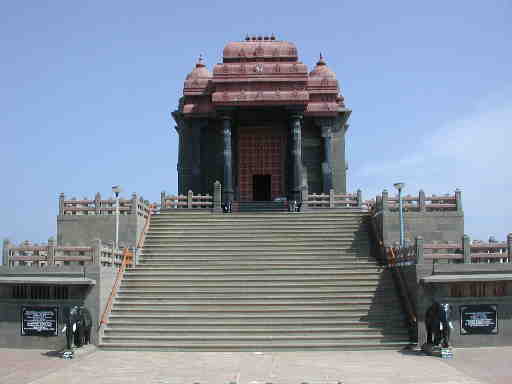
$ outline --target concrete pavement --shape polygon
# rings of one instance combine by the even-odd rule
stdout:
[[[512,366],[509,362],[512,355],[512,347],[465,349],[454,350],[454,360],[445,360],[413,352],[382,351],[368,352],[327,351],[323,352],[233,352],[135,352],[97,351],[68,361],[42,350],[0,349],[0,383],[5,384],[97,384],[138,383],[161,384],[187,383],[288,384],[300,384],[306,382],[310,384],[409,383],[478,384],[482,383],[503,384],[512,382]]]

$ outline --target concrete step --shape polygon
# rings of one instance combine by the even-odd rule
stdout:
[[[153,270],[146,271],[138,268],[134,268],[126,271],[124,275],[126,279],[134,279],[139,277],[165,280],[175,278],[188,280],[192,278],[210,278],[214,279],[219,277],[234,278],[240,278],[252,280],[260,278],[260,277],[267,281],[269,277],[274,277],[281,279],[288,277],[294,278],[306,278],[311,276],[337,278],[337,277],[348,278],[353,278],[364,277],[380,279],[380,271],[376,269],[375,270],[367,269],[358,269],[354,268],[348,269],[323,269],[319,268],[311,269],[296,269],[290,268],[281,270],[269,268],[246,270],[206,269],[195,269],[179,270],[171,268],[165,270],[161,269],[157,271]]]
[[[264,299],[254,299],[250,300],[244,299],[200,299],[192,300],[187,298],[186,300],[177,298],[155,298],[141,297],[137,298],[129,297],[117,297],[115,300],[116,308],[123,309],[127,306],[140,307],[164,308],[177,309],[184,307],[209,309],[213,307],[223,309],[236,310],[237,308],[248,309],[267,307],[271,308],[286,307],[292,309],[303,306],[312,307],[323,307],[336,308],[339,306],[345,306],[342,308],[350,308],[354,306],[368,308],[387,308],[392,305],[399,305],[398,298],[382,298],[376,302],[373,298],[364,299],[362,298],[343,299],[329,298],[322,300],[315,298],[289,299],[280,298]]]
[[[185,234],[174,233],[158,234],[148,234],[145,241],[145,245],[164,242],[207,241],[220,242],[224,241],[229,242],[252,242],[256,241],[261,242],[268,242],[272,243],[277,241],[292,242],[302,242],[306,241],[319,242],[336,242],[341,244],[350,243],[354,243],[363,244],[368,242],[368,235],[359,235],[325,234],[302,234],[298,233],[260,234],[256,233],[248,234],[226,234],[222,232],[212,232],[209,234],[198,234],[191,231]]]
[[[245,303],[250,303],[254,301],[272,301],[287,300],[301,302],[308,302],[312,300],[325,301],[335,300],[346,301],[365,301],[370,302],[374,300],[397,301],[396,297],[388,295],[380,297],[374,293],[348,293],[340,294],[338,293],[329,295],[321,292],[317,293],[313,293],[301,292],[293,294],[283,294],[279,295],[275,294],[270,295],[261,293],[255,293],[251,294],[243,293],[233,294],[235,293],[215,294],[196,293],[188,294],[182,292],[176,293],[167,291],[162,293],[139,291],[134,292],[131,290],[127,291],[121,291],[116,297],[115,302],[125,301],[152,300],[187,300],[187,302],[219,301],[226,302],[241,300]]]
[[[229,288],[237,290],[242,290],[246,288],[267,289],[297,288],[302,289],[307,288],[311,288],[321,289],[330,287],[345,288],[348,290],[363,287],[367,287],[375,289],[379,287],[393,289],[395,289],[391,281],[382,282],[367,280],[350,281],[335,279],[321,281],[317,280],[300,280],[292,281],[288,280],[276,281],[275,280],[265,281],[258,280],[254,281],[237,280],[233,281],[213,280],[183,280],[155,281],[150,279],[144,280],[130,280],[122,279],[121,287],[125,288],[132,287],[143,287],[147,288],[158,287],[165,288],[163,287],[202,288]]]
[[[199,234],[207,234],[213,231],[226,234],[280,234],[289,234],[291,229],[289,225],[283,226],[253,225],[246,227],[242,226],[222,225],[193,225],[185,226],[177,224],[171,225],[161,225],[150,227],[150,234],[182,233],[186,234],[192,231]],[[340,234],[368,234],[366,226],[359,224],[343,224],[321,225],[310,225],[306,226],[303,224],[300,226],[295,224],[292,228],[293,232],[299,234],[320,234],[324,233],[329,234],[335,233]]]
[[[151,241],[144,245],[145,251],[160,250],[172,251],[181,249],[184,250],[192,250],[196,249],[205,250],[211,249],[212,251],[219,250],[256,250],[260,248],[268,250],[281,250],[286,249],[292,252],[295,250],[318,250],[329,249],[344,250],[369,251],[371,248],[368,241],[355,241],[353,240],[345,241],[333,239],[329,240],[325,239],[291,239],[287,240],[281,239],[257,239],[259,238],[236,240],[238,239],[214,239],[210,240],[204,239],[195,239],[179,239],[173,240]]]
[[[335,273],[328,271],[320,273],[311,273],[307,272],[297,273],[268,273],[228,273],[224,271],[213,273],[208,273],[202,274],[198,272],[192,274],[176,273],[148,274],[133,272],[125,273],[123,281],[153,281],[158,280],[165,283],[169,281],[198,282],[204,281],[211,282],[235,282],[239,281],[246,282],[280,282],[284,281],[293,282],[303,282],[310,283],[329,282],[336,281],[342,278],[350,278],[351,282],[365,281],[378,282],[381,278],[380,274],[376,273],[353,272],[349,271]]]
[[[286,315],[291,315],[302,316],[309,313],[318,316],[323,316],[329,314],[351,314],[364,312],[366,315],[372,306],[365,304],[348,304],[343,306],[343,308],[326,305],[322,306],[319,305],[315,306],[300,305],[274,306],[265,305],[257,306],[248,305],[244,306],[223,306],[219,305],[205,306],[195,306],[191,305],[183,306],[161,306],[149,305],[145,306],[141,305],[129,305],[117,304],[112,310],[112,314],[121,315],[136,314],[151,315],[155,316],[180,314],[185,315],[215,316],[244,314],[249,315],[271,315],[279,317]],[[386,306],[380,306],[375,308],[375,316],[387,317],[393,314],[393,310],[399,313],[399,308],[386,308]]]
[[[138,351],[164,351],[168,352],[175,351],[202,351],[214,352],[219,351],[246,352],[256,351],[260,352],[269,351],[301,351],[305,350],[312,351],[323,351],[334,350],[357,351],[394,350],[400,350],[409,347],[410,343],[406,341],[386,341],[376,342],[368,341],[364,342],[360,341],[327,342],[307,343],[294,343],[293,345],[289,343],[274,343],[270,345],[263,345],[255,343],[248,343],[236,345],[221,343],[207,346],[201,343],[189,343],[185,344],[177,343],[163,343],[143,344],[127,342],[112,342],[106,343],[100,343],[99,348],[103,350]]]
[[[318,312],[307,312],[299,314],[293,313],[210,313],[181,313],[181,312],[161,314],[155,313],[112,313],[109,318],[114,322],[119,321],[143,324],[150,323],[165,323],[171,325],[201,324],[201,326],[217,324],[224,324],[227,326],[234,324],[238,325],[243,324],[251,325],[258,324],[287,324],[291,323],[298,324],[314,322],[314,323],[323,322],[335,323],[342,322],[357,322],[368,323],[368,326],[381,326],[382,324],[403,326],[406,318],[401,311],[394,310],[384,313],[368,313],[368,311],[353,311],[322,313]]]
[[[154,246],[155,245],[144,247],[143,253],[145,256],[157,253],[169,255],[178,254],[195,254],[202,253],[209,256],[236,255],[240,257],[247,255],[272,255],[272,253],[279,255],[285,254],[288,255],[295,255],[307,253],[319,255],[321,256],[325,253],[342,255],[348,252],[366,256],[370,254],[370,248],[366,247],[334,246],[330,245],[324,246],[317,244],[287,245],[265,245],[251,244],[241,247],[234,244],[230,246],[219,244],[209,246],[206,244],[191,244],[172,246],[174,245]]]
[[[223,345],[242,346],[252,343],[263,346],[274,346],[284,342],[288,346],[296,344],[302,345],[315,344],[319,342],[351,342],[370,341],[377,344],[385,342],[407,342],[403,335],[390,335],[383,338],[381,335],[369,334],[359,335],[342,334],[312,335],[288,335],[251,336],[236,336],[234,337],[217,335],[213,336],[200,335],[196,336],[169,336],[165,335],[155,336],[134,335],[130,336],[104,336],[101,341],[105,344],[112,342],[121,344],[128,343],[133,343],[149,345],[158,345],[168,343],[168,345],[178,344],[187,345],[200,343],[204,346],[214,346],[219,344]]]
[[[150,260],[160,258],[172,260],[202,261],[207,259],[220,261],[225,260],[243,260],[244,262],[249,259],[269,262],[274,261],[305,261],[330,260],[347,261],[352,260],[356,261],[361,260],[371,260],[375,263],[375,259],[370,256],[369,252],[345,251],[338,250],[330,251],[324,250],[320,253],[313,250],[302,250],[298,251],[282,250],[260,250],[254,249],[243,253],[236,250],[210,250],[206,254],[204,250],[193,252],[187,249],[185,253],[181,248],[179,251],[165,252],[165,250],[156,250],[152,251],[145,249],[140,256],[145,260]]]
[[[254,261],[248,261],[244,263],[238,261],[223,261],[207,260],[200,263],[196,261],[192,262],[186,262],[169,260],[164,263],[146,262],[142,263],[131,269],[139,271],[151,271],[168,270],[172,269],[177,270],[194,270],[198,269],[207,270],[211,269],[232,270],[278,270],[287,269],[300,270],[304,269],[306,270],[314,268],[328,270],[362,269],[380,271],[385,269],[370,262],[357,262],[349,263],[325,261],[314,263],[308,263],[299,261],[286,263]]]
[[[388,284],[377,284],[347,286],[347,285],[339,287],[334,286],[291,286],[278,288],[265,286],[245,287],[222,287],[214,286],[198,287],[194,286],[190,287],[176,286],[177,287],[147,286],[121,286],[118,290],[119,295],[126,294],[139,294],[143,293],[163,295],[181,295],[185,297],[196,295],[207,298],[211,295],[242,295],[247,297],[261,295],[271,295],[278,297],[285,295],[330,295],[335,296],[367,294],[376,295],[385,294],[389,294],[388,288],[394,288],[390,281]]]
[[[279,329],[300,328],[305,329],[316,328],[340,328],[363,329],[404,329],[405,323],[390,324],[389,321],[362,321],[357,319],[319,318],[295,318],[291,317],[285,318],[272,318],[268,319],[262,318],[226,318],[216,319],[208,316],[207,321],[201,318],[189,319],[185,321],[181,318],[163,317],[165,318],[152,317],[130,316],[114,316],[110,320],[107,327],[115,327],[135,329],[139,327],[150,329],[188,330],[207,329],[269,329],[274,330]]]
[[[265,336],[297,335],[298,336],[313,335],[322,337],[331,335],[336,336],[349,335],[352,337],[376,335],[382,337],[399,337],[407,340],[408,336],[408,329],[396,329],[362,328],[353,327],[347,328],[336,328],[332,327],[328,328],[310,328],[306,329],[303,327],[270,329],[268,328],[254,328],[250,329],[242,328],[217,329],[201,328],[197,327],[193,330],[189,329],[149,328],[137,328],[129,327],[127,328],[117,327],[105,329],[104,334],[109,337],[148,337],[161,336],[165,338],[181,337],[187,335],[191,335],[205,337],[247,337],[254,336],[258,337]]]
[[[335,272],[340,271],[344,271],[372,273],[380,273],[383,269],[371,264],[353,265],[354,264],[346,265],[298,265],[274,264],[270,266],[263,264],[255,265],[238,263],[238,264],[209,265],[201,266],[187,264],[179,265],[174,264],[172,265],[166,264],[156,267],[153,265],[142,264],[128,270],[124,273],[148,273],[155,274],[171,272],[188,274],[198,272],[204,273],[213,272],[244,273],[248,272],[273,273],[281,272],[284,273],[313,273],[316,271],[331,271]]]

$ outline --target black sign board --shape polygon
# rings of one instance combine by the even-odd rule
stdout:
[[[480,334],[498,334],[497,305],[480,304],[478,305],[464,305],[460,306],[461,322],[461,326],[460,331],[461,335]]]
[[[21,336],[58,336],[58,314],[59,310],[58,306],[23,306],[21,310]]]

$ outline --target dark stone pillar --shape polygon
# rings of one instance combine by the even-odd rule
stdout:
[[[232,168],[233,170],[232,161],[232,152],[231,135],[232,131],[231,124],[231,118],[228,116],[223,116],[223,146],[224,168],[224,184],[223,188],[224,196],[224,202],[233,202],[233,187]]]
[[[291,143],[290,147],[291,153],[291,162],[290,193],[290,200],[300,202],[301,200],[302,178],[302,142],[301,138],[302,132],[301,126],[302,114],[293,114],[291,117]]]
[[[183,157],[183,129],[182,125],[178,125],[175,127],[177,134],[178,132],[179,139],[179,143],[178,160],[177,164],[178,182],[178,193],[182,193],[183,189],[184,189],[183,184],[183,168],[184,164]]]
[[[333,180],[332,167],[333,161],[332,148],[333,142],[332,138],[333,134],[331,126],[327,125],[322,125],[322,134],[324,145],[324,158],[325,160],[322,164],[323,186],[323,192],[328,193],[333,187]]]

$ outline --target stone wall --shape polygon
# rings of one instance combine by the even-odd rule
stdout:
[[[462,194],[457,189],[453,195],[448,194],[440,196],[426,196],[422,190],[417,196],[402,196],[404,223],[404,237],[406,242],[412,245],[417,236],[423,237],[425,243],[459,243],[464,233],[464,214],[462,208]],[[400,239],[400,221],[398,196],[389,196],[388,191],[384,190],[381,196],[377,196],[372,211],[372,215],[381,239],[386,247],[394,246]]]
[[[425,314],[434,301],[451,304],[453,309],[452,314],[452,322],[451,343],[453,347],[503,346],[512,344],[512,264],[506,263],[497,263],[495,264],[446,264],[414,265],[401,267],[402,272],[405,276],[416,310],[418,325],[418,346],[423,345],[426,341]],[[461,334],[461,323],[460,310],[461,306],[476,304],[498,305],[498,334],[476,335]],[[478,276],[486,275],[487,284],[492,284],[499,281],[503,282],[504,290],[503,295],[472,296],[454,297],[452,293],[453,285],[466,280],[468,275],[472,276],[473,281],[470,280],[467,284],[477,284]],[[442,283],[426,283],[424,279],[433,275],[450,275],[452,280]]]
[[[463,213],[453,212],[404,212],[404,219],[405,240],[411,244],[414,244],[414,239],[418,236],[422,236],[426,243],[459,243],[464,233],[464,217]],[[391,212],[387,211],[382,213],[382,233],[385,246],[392,246],[400,240],[400,231],[399,216],[398,212]]]
[[[43,268],[23,267],[9,268],[0,266],[0,280],[5,277],[22,277],[26,282],[18,285],[33,285],[35,281],[40,285],[45,285],[40,279],[60,279],[73,278],[77,279],[86,278],[94,280],[95,284],[91,286],[83,285],[68,285],[69,293],[68,300],[44,299],[36,300],[28,298],[13,298],[13,285],[0,281],[0,346],[11,348],[35,348],[51,350],[60,350],[66,347],[65,334],[61,333],[64,326],[64,311],[74,305],[85,305],[90,311],[93,318],[93,328],[91,334],[92,343],[98,344],[98,327],[100,318],[112,289],[113,284],[117,272],[115,268],[102,267],[98,265],[91,265],[82,267],[75,266],[71,267],[47,267]],[[43,337],[39,336],[21,336],[21,308],[26,305],[39,306],[59,306],[58,329],[58,336]],[[48,282],[48,287],[56,284]]]
[[[60,246],[90,246],[95,239],[100,239],[104,243],[114,242],[115,238],[115,215],[96,216],[60,215],[57,218],[57,244]],[[119,246],[135,247],[138,238],[145,224],[145,219],[137,215],[121,215],[119,218]]]
[[[108,199],[102,199],[100,193],[96,194],[94,199],[83,198],[78,200],[76,197],[66,198],[62,192],[59,197],[59,213],[57,217],[57,245],[84,246],[90,246],[93,240],[99,239],[104,243],[114,242],[115,238],[116,214],[116,200],[112,198]],[[150,203],[134,192],[130,199],[119,199],[119,246],[134,247],[150,212]]]

